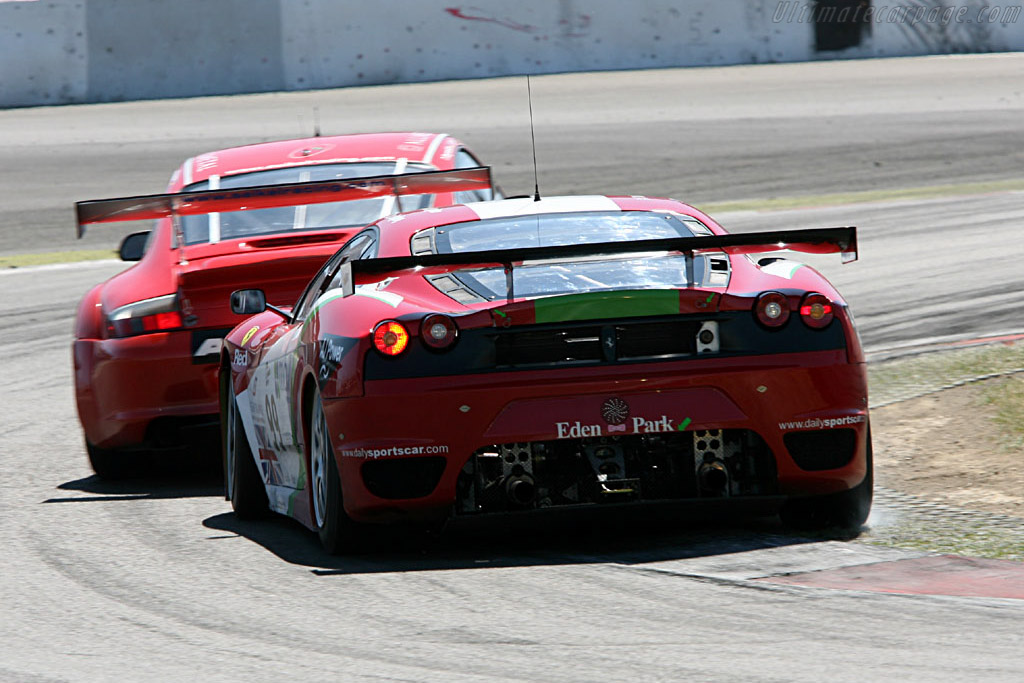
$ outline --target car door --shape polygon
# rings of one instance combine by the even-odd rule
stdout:
[[[299,388],[304,368],[308,366],[309,348],[316,338],[306,328],[312,313],[330,290],[337,270],[345,262],[375,252],[377,233],[374,227],[357,234],[323,266],[307,287],[294,308],[292,321],[283,321],[265,340],[266,348],[261,362],[252,375],[249,394],[251,411],[258,443],[255,455],[273,506],[278,509],[288,504],[283,498],[290,498],[292,490],[304,488],[306,473]],[[282,489],[276,493],[282,499],[276,506],[274,486]]]

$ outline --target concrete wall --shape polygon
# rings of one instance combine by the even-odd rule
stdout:
[[[1024,50],[1024,24],[1019,5],[998,5],[988,0],[896,0],[870,0],[875,14],[863,20],[855,43],[838,50],[821,50],[811,0],[475,0],[370,0],[0,0],[0,107],[241,93],[559,72],[810,60],[818,58],[894,56],[957,52]],[[840,5],[854,0],[825,0]]]

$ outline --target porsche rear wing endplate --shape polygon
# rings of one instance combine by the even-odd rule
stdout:
[[[110,222],[155,219],[176,215],[192,215],[356,200],[380,197],[459,192],[492,188],[490,167],[476,167],[451,171],[435,171],[388,175],[329,181],[317,181],[152,195],[76,202],[77,238],[84,236],[86,225]]]
[[[360,274],[384,273],[415,268],[437,267],[501,265],[505,271],[509,302],[514,299],[512,272],[515,264],[525,262],[599,256],[615,256],[634,253],[664,252],[682,253],[686,259],[687,287],[694,287],[692,262],[696,253],[723,252],[731,254],[749,254],[783,250],[823,254],[840,252],[844,264],[857,260],[857,238],[855,226],[691,237],[678,237],[627,242],[614,242],[467,252],[451,254],[431,254],[350,261],[341,267],[350,271],[342,276],[346,296],[354,291],[354,276]]]

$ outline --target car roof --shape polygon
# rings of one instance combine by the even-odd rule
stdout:
[[[676,213],[696,218],[714,230],[720,230],[716,223],[707,215],[691,206],[677,200],[636,196],[592,195],[556,196],[535,200],[531,197],[519,197],[494,201],[477,202],[441,208],[426,209],[382,218],[375,224],[388,235],[388,242],[398,241],[407,243],[410,238],[421,230],[445,225],[491,219],[546,214],[590,212],[658,211]]]
[[[186,160],[171,179],[171,191],[205,180],[214,175],[221,177],[262,170],[295,166],[366,161],[396,161],[403,158],[411,162],[425,163],[440,168],[450,167],[458,141],[444,133],[394,132],[315,137],[265,142],[208,152]]]

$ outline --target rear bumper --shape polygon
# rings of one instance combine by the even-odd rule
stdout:
[[[76,340],[73,345],[76,400],[80,419],[87,441],[101,448],[124,448],[167,445],[166,440],[175,438],[179,426],[210,426],[217,420],[218,408],[217,362],[193,363],[190,330],[107,340]]]
[[[834,493],[857,486],[865,477],[867,441],[867,385],[864,365],[848,363],[843,350],[623,366],[596,370],[555,370],[366,382],[364,397],[325,400],[325,410],[342,479],[346,511],[355,519],[366,521],[447,517],[456,501],[459,475],[478,449],[497,444],[590,440],[630,435],[703,430],[745,430],[757,433],[770,450],[775,464],[775,494],[787,497]],[[369,489],[364,475],[370,462],[428,457],[445,461],[436,485],[427,495],[402,499],[377,497]],[[787,435],[817,433],[827,435],[835,429],[851,430],[852,457],[808,463],[807,453],[798,461],[787,447]],[[789,437],[789,443],[808,443],[808,439]]]

